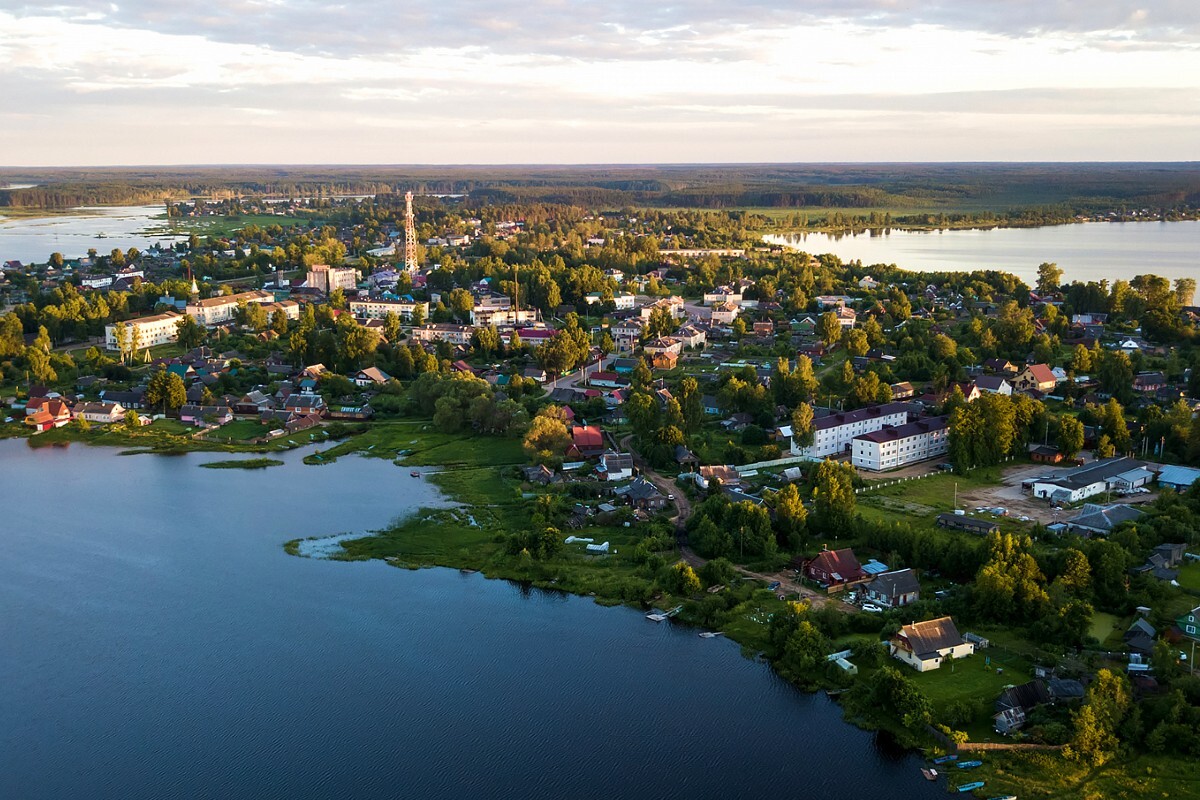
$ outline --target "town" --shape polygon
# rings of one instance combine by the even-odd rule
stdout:
[[[905,744],[988,754],[994,781],[1024,788],[1019,758],[1054,756],[1067,776],[1108,765],[1194,757],[1200,738],[1200,683],[1192,673],[1200,623],[1200,377],[1194,280],[1139,275],[1127,281],[1067,282],[1055,264],[1042,264],[1034,287],[1002,272],[918,273],[767,246],[740,212],[593,209],[553,204],[493,205],[407,194],[267,208],[280,221],[222,236],[181,235],[173,247],[3,264],[0,354],[6,437],[27,436],[33,446],[91,441],[151,452],[273,452],[316,444],[305,463],[328,464],[353,453],[441,471],[428,477],[462,505],[398,523],[385,534],[344,542],[344,557],[462,568],[631,605],[732,637],[800,686],[836,693],[854,722],[891,731]],[[172,205],[171,219],[203,217],[198,203]]]

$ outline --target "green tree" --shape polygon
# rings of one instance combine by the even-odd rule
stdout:
[[[1065,458],[1072,459],[1083,449],[1085,438],[1084,426],[1075,416],[1063,415],[1059,420],[1059,429],[1057,439],[1058,448]]]
[[[826,459],[816,467],[815,484],[812,495],[813,505],[813,526],[821,532],[827,531],[837,535],[848,532],[856,509],[856,497],[853,486],[854,468],[850,465]]]
[[[384,336],[387,341],[394,344],[399,341],[402,333],[402,325],[399,315],[392,311],[388,311],[384,317]]]
[[[792,548],[796,549],[805,530],[808,516],[808,512],[801,499],[795,484],[788,484],[777,492],[774,499],[774,505],[776,524],[780,533]]]
[[[559,406],[547,405],[533,419],[523,441],[523,449],[530,458],[538,463],[546,463],[562,456],[572,441],[565,422],[565,415]]]
[[[126,428],[132,431],[140,430],[141,425],[141,420],[139,414],[134,410],[131,409],[126,411],[123,421]]]
[[[830,311],[821,315],[818,321],[817,333],[821,341],[827,346],[831,346],[841,339],[842,327],[838,318],[835,312]]]
[[[161,406],[164,414],[169,410],[179,409],[186,401],[186,389],[180,375],[164,370],[159,370],[153,375],[148,383],[144,397],[147,407]]]
[[[699,389],[698,383],[693,377],[684,377],[680,384],[680,408],[683,420],[683,429],[689,434],[694,434],[700,429],[704,418],[703,399]]]
[[[814,411],[811,405],[807,403],[801,403],[793,410],[791,419],[793,444],[800,448],[806,448],[811,446],[814,440],[814,431],[813,427]]]
[[[207,330],[189,315],[184,315],[177,322],[178,342],[183,348],[190,350],[202,344],[207,335]]]
[[[1037,269],[1038,278],[1036,284],[1037,292],[1042,295],[1050,294],[1058,289],[1063,275],[1063,270],[1054,263],[1049,263],[1043,262]]]

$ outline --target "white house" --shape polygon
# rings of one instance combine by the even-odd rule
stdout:
[[[911,666],[919,672],[929,671],[940,668],[947,657],[962,658],[974,654],[974,643],[964,641],[950,616],[906,625],[889,640],[889,651],[893,657]]]
[[[75,415],[91,423],[109,424],[122,421],[127,411],[119,402],[90,402],[83,404],[75,409]]]
[[[1040,477],[1024,482],[1031,490],[1035,497],[1059,503],[1074,503],[1110,490],[1117,491],[1126,491],[1143,485],[1153,478],[1153,474],[1144,469],[1145,463],[1128,458],[1113,458],[1100,461],[1053,475]]]

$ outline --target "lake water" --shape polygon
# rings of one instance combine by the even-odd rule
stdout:
[[[157,242],[166,248],[171,242],[187,236],[172,237],[161,233],[167,224],[165,220],[154,218],[165,213],[162,205],[147,206],[80,208],[69,213],[35,217],[6,217],[0,210],[0,263],[11,260],[39,263],[45,262],[51,253],[59,252],[69,259],[85,256],[91,247],[101,254],[109,254],[114,247],[126,250],[134,246],[144,251]],[[103,233],[105,238],[96,238]]]
[[[1064,271],[1064,280],[1129,279],[1138,274],[1152,273],[1172,279],[1183,277],[1200,278],[1200,221],[1089,223],[1032,228],[1010,228],[982,230],[912,231],[897,230],[846,234],[804,233],[763,237],[770,243],[781,244],[813,254],[833,253],[844,261],[859,259],[865,264],[894,264],[902,268],[920,271],[968,271],[978,269],[994,269],[1012,273],[1033,285],[1038,264],[1055,261]]]
[[[325,467],[303,466],[299,451],[284,456],[287,465],[258,471],[199,469],[212,455],[118,457],[112,450],[76,446],[33,450],[20,440],[0,442],[0,795],[25,800],[68,798],[127,800],[178,798],[526,798],[941,797],[918,773],[918,760],[841,721],[839,708],[822,695],[801,694],[726,640],[702,640],[694,630],[650,623],[638,612],[445,570],[402,571],[379,562],[345,563],[287,556],[280,545],[289,538],[377,528],[413,505],[439,501],[432,487],[386,462],[351,457]]]

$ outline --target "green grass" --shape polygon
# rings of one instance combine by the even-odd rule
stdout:
[[[257,459],[231,460],[204,463],[199,465],[204,468],[215,469],[243,469],[247,470],[260,469],[264,469],[270,467],[283,465],[285,462],[280,460],[265,458],[255,458]]]
[[[1195,591],[1200,591],[1200,562],[1192,561],[1187,561],[1179,570],[1178,582],[1181,587]]]
[[[1095,612],[1092,617],[1089,630],[1089,635],[1098,641],[1103,642],[1117,630],[1118,620],[1115,615],[1103,612]]]
[[[206,434],[206,438],[212,441],[239,442],[246,442],[267,436],[273,427],[264,425],[256,420],[244,419],[237,419],[222,426]]]
[[[978,754],[984,765],[973,772],[975,780],[986,780],[985,795],[990,797],[1012,793],[1024,800],[1143,800],[1151,797],[1181,799],[1200,797],[1200,773],[1193,759],[1181,756],[1175,757],[1143,755],[1119,758],[1095,769],[1052,753],[994,751]]]

